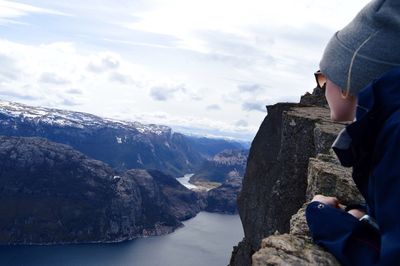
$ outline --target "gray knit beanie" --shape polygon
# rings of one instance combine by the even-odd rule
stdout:
[[[374,79],[380,76],[389,69],[400,65],[400,0],[375,0],[368,3],[348,25],[333,36],[325,49],[320,65],[320,69],[323,74],[337,85],[344,91],[349,90],[350,94],[355,95]]]

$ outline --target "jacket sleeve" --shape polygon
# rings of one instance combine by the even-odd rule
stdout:
[[[380,228],[381,236],[380,265],[398,265],[400,260],[400,214],[399,210],[400,202],[400,112],[398,111],[386,122],[385,126],[377,140],[377,159],[370,178],[369,191],[369,200],[373,206],[374,216]]]
[[[311,235],[315,243],[323,247],[335,256],[342,265],[374,265],[377,261],[379,257],[379,234],[365,222],[362,222],[350,214],[344,211],[316,201],[311,203],[307,206],[306,213],[306,218],[310,229]]]

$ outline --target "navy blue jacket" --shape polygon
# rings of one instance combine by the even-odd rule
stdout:
[[[339,135],[337,141],[341,138],[346,139],[333,148],[343,166],[353,167],[353,178],[358,188],[365,199],[368,207],[367,211],[369,215],[375,219],[379,227],[379,231],[344,211],[318,202],[313,202],[308,205],[306,211],[306,218],[314,241],[332,253],[342,265],[400,265],[400,67],[396,67],[368,85],[358,95],[358,103],[355,121],[347,126]]]

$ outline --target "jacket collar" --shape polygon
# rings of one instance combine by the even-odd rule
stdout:
[[[332,145],[332,147],[342,165],[347,167],[354,166],[355,162],[361,153],[371,152],[375,142],[377,134],[385,121],[392,113],[400,108],[400,67],[396,67],[386,73],[380,78],[373,81],[360,92],[357,97],[358,100],[355,121],[347,126],[341,131]]]
[[[387,72],[382,76],[378,79],[375,80],[368,85],[362,90],[361,90],[357,96],[358,100],[356,115],[356,120],[360,120],[367,114],[373,111],[375,116],[379,116],[382,120],[386,118],[395,111],[400,108],[400,67],[396,67]]]

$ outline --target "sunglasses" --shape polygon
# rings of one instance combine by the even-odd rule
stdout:
[[[326,86],[326,84],[327,80],[324,74],[319,70],[315,72],[314,75],[317,83],[317,87],[320,89],[325,90]]]

